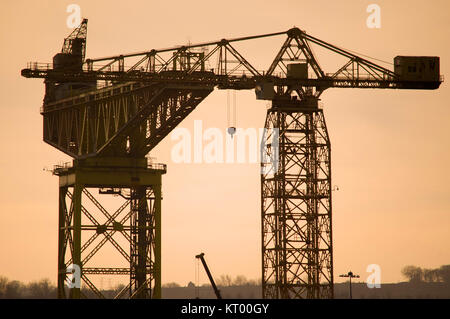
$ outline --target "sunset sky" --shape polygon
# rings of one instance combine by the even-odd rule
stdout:
[[[8,1],[0,3],[1,43],[0,164],[0,275],[26,282],[47,278],[56,283],[57,257],[57,221],[58,178],[43,169],[71,159],[42,141],[42,118],[39,113],[44,93],[43,80],[21,78],[20,71],[29,61],[50,62],[71,30],[66,26],[67,6],[73,3],[80,4],[82,16],[88,18],[87,57],[93,58],[213,40],[283,31],[296,26],[318,38],[344,48],[391,63],[396,55],[441,56],[441,74],[450,78],[450,2],[445,0],[421,1],[348,0],[344,1],[106,1]],[[340,188],[333,193],[333,233],[335,282],[343,281],[338,275],[352,270],[365,281],[368,264],[380,264],[383,283],[403,281],[400,268],[411,264],[431,269],[450,262],[450,116],[448,83],[444,82],[436,91],[329,89],[321,97],[332,145],[332,183]],[[175,143],[168,137],[149,154],[169,167],[163,178],[162,229],[163,283],[177,282],[183,285],[195,280],[195,255],[203,251],[215,277],[225,274],[256,279],[261,277],[260,183],[259,164],[182,164],[171,161],[171,150]],[[216,90],[179,126],[193,130],[195,120],[201,120],[204,128],[216,127],[224,131],[228,127],[226,92]],[[236,94],[237,107],[236,126],[242,128],[263,128],[267,101],[256,101],[254,91],[241,91]],[[266,69],[284,40],[283,36],[258,45],[241,48],[245,57]],[[381,29],[371,29],[366,26],[367,6],[374,3],[381,7]],[[318,51],[320,65],[331,65],[336,60]],[[201,271],[201,282],[208,282],[205,274]],[[102,259],[116,258],[107,254]],[[381,64],[392,69],[393,65]]]

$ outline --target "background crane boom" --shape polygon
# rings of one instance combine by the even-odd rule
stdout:
[[[216,285],[208,266],[207,266],[206,262],[204,258],[204,253],[200,253],[202,254],[196,255],[196,258],[200,259],[210,282],[216,295],[217,299],[222,299],[221,293],[220,292]]]

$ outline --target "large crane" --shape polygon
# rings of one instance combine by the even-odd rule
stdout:
[[[44,141],[75,159],[73,165],[57,167],[54,172],[60,177],[58,291],[60,297],[65,297],[64,284],[67,267],[72,263],[80,265],[83,282],[98,295],[102,295],[86,275],[93,274],[130,274],[130,283],[117,297],[160,297],[161,247],[161,191],[161,175],[166,172],[165,166],[149,165],[144,157],[204,100],[214,89],[255,90],[256,98],[272,101],[266,115],[261,162],[262,297],[267,298],[333,298],[332,200],[330,142],[322,108],[319,104],[320,95],[329,88],[396,89],[432,90],[439,88],[441,81],[438,57],[396,56],[393,71],[372,61],[312,36],[297,27],[282,32],[199,43],[93,59],[84,59],[87,31],[87,19],[64,42],[63,51],[55,56],[53,64],[30,63],[22,72],[23,77],[45,79],[45,97],[42,109]],[[285,37],[280,48],[268,68],[263,71],[236,49],[236,45],[270,37]],[[129,268],[88,267],[87,263],[105,242],[111,242],[130,264]],[[99,188],[101,194],[120,194],[128,201],[114,213],[110,215],[87,189]],[[346,62],[333,69],[322,69],[312,47],[318,47],[327,54],[338,56]],[[101,225],[82,204],[82,194],[95,204],[108,220]],[[114,232],[122,233],[130,243],[130,255],[113,239]],[[81,230],[96,229],[96,234],[81,246]],[[105,238],[89,252],[92,242],[102,234]],[[132,211],[119,220],[118,216],[128,204]],[[93,224],[87,227],[81,223],[81,215]],[[80,290],[74,287],[71,297],[80,297]],[[70,259],[64,256],[69,247]]]

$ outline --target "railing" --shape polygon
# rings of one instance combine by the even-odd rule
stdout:
[[[344,74],[326,73],[327,77],[332,79],[339,80],[362,81],[368,80],[383,81],[390,81],[394,78],[385,74],[379,76],[372,74],[364,74],[360,73],[356,76],[351,74]],[[248,70],[236,69],[238,70],[227,70],[226,75],[221,73],[225,71],[217,68],[212,68],[207,71],[212,71],[215,75],[228,77],[231,80],[237,80],[245,78],[252,78],[253,74]],[[53,70],[53,64],[51,63],[27,62],[27,68],[34,71],[48,71]],[[100,68],[99,74],[115,73],[120,72],[118,66],[110,65],[105,68],[101,65],[96,65],[91,71],[97,72]],[[135,74],[144,73],[149,73],[149,71],[141,68],[132,70]],[[273,73],[272,76],[280,78],[286,78],[286,74],[282,72]],[[108,86],[108,83],[102,83],[100,79],[96,88]],[[170,66],[160,71],[175,71]],[[262,70],[257,71],[264,77],[267,71]],[[89,72],[85,63],[83,67],[83,72]],[[314,79],[315,75],[309,73],[308,79]],[[127,73],[128,66],[124,66],[124,73]],[[442,74],[440,78],[441,83],[445,80]],[[75,92],[79,94],[84,92]],[[83,89],[86,91],[91,91],[89,90]],[[156,75],[159,72],[155,72]]]
[[[161,170],[165,172],[167,171],[167,165],[162,163],[148,163],[147,167],[150,169],[159,170]]]
[[[100,70],[105,73],[112,72],[120,72],[121,70],[118,65],[96,65],[92,68],[90,70],[85,62],[83,65],[83,71],[87,72],[92,71],[96,72]],[[29,62],[27,64],[27,69],[38,71],[46,71],[53,70],[53,63]],[[237,69],[229,69],[226,73],[227,76],[252,77],[253,75],[249,70]],[[225,70],[220,70],[217,68],[209,68],[204,71],[211,71],[218,75]],[[149,73],[148,69],[142,68],[137,68],[131,71],[137,73],[142,72]],[[168,66],[160,71],[183,71],[181,70],[174,70],[172,66]],[[132,67],[125,65],[123,69],[126,74],[128,70]],[[262,75],[264,75],[266,71],[262,70],[257,71]],[[158,73],[157,71],[153,73]]]
[[[62,162],[53,166],[53,174],[56,175],[62,171],[66,171],[70,168],[73,167],[73,163],[71,162]]]
[[[326,76],[336,80],[360,81],[370,80],[381,81],[391,81],[394,79],[390,76],[385,74],[382,74],[382,76],[374,76],[373,74],[367,73],[360,73],[356,76],[357,75],[348,74],[350,75],[343,74],[327,73]]]
[[[53,69],[53,64],[51,63],[46,63],[32,62],[28,62],[27,65],[27,69],[34,70],[49,70]]]
[[[52,170],[54,174],[59,172],[67,170],[73,167],[73,163],[71,162],[62,162],[53,166],[53,170]],[[160,170],[166,172],[167,170],[167,165],[162,163],[156,163],[148,162],[147,164],[147,168],[156,170]]]

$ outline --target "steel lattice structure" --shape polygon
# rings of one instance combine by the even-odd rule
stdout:
[[[160,292],[161,218],[161,176],[165,171],[165,167],[150,166],[144,161],[133,167],[127,167],[126,163],[112,159],[102,159],[102,163],[88,161],[82,164],[77,163],[73,166],[56,167],[54,173],[60,177],[59,198],[58,291],[58,298],[65,298],[67,293],[64,287],[67,280],[67,270],[72,265],[82,265],[81,280],[99,298],[105,297],[90,279],[90,275],[129,275],[130,282],[115,297],[141,298],[160,297]],[[91,261],[107,243],[111,244],[122,257],[126,267],[103,267]],[[123,202],[114,212],[109,213],[91,191],[97,189],[102,196],[114,195],[123,197]],[[78,298],[83,295],[81,289],[71,289],[69,297]],[[129,251],[117,240],[118,236],[129,245]],[[82,233],[88,235],[87,239],[81,240]],[[91,209],[86,208],[85,204],[91,204]],[[135,176],[133,181],[129,175]]]
[[[256,98],[273,101],[265,122],[266,136],[262,145],[261,209],[262,227],[262,278],[264,298],[333,298],[333,256],[332,252],[330,143],[322,110],[318,105],[321,94],[330,88],[403,89],[437,89],[441,83],[438,58],[434,56],[430,64],[437,76],[432,78],[409,78],[336,46],[314,37],[296,27],[283,32],[229,39],[94,59],[85,59],[87,19],[65,39],[62,52],[55,56],[53,64],[30,63],[21,73],[26,78],[45,78],[46,91],[42,109],[44,141],[74,158],[74,167],[67,173],[56,172],[60,177],[60,203],[69,195],[75,198],[70,206],[60,204],[59,294],[63,296],[68,261],[62,257],[69,245],[73,262],[80,263],[83,281],[98,295],[99,291],[86,276],[93,274],[130,274],[129,297],[160,297],[160,180],[166,169],[148,168],[145,156],[207,97],[215,88],[241,90],[255,89]],[[115,231],[114,224],[131,244],[129,254],[119,245],[114,245],[131,267],[90,267],[82,259],[81,231],[95,230],[105,236],[105,241],[113,242],[109,232]],[[107,223],[99,225],[92,218],[90,227],[81,226],[80,215],[90,216],[83,208],[80,195],[87,192],[86,188],[109,189],[111,193],[129,190],[129,227],[114,214],[107,214]],[[236,48],[239,43],[281,36],[286,36],[268,69],[257,68]],[[320,65],[312,47],[344,59],[344,63],[326,72]],[[123,171],[123,178],[110,178],[117,171]],[[154,193],[155,203],[149,202],[148,191]],[[87,178],[82,172],[91,170],[92,179]],[[78,298],[81,292],[75,289],[70,295]],[[85,181],[76,183],[84,175]]]
[[[41,111],[44,118],[44,140],[56,148],[75,158],[84,158],[96,156],[122,156],[143,157],[154,147],[194,109],[214,89],[208,86],[177,88],[158,85],[147,85],[140,83],[128,83],[87,93],[77,101],[70,101],[70,105],[45,105]]]
[[[313,105],[298,101],[279,101],[275,100],[267,113],[265,128],[270,132],[277,132],[277,148],[273,148],[274,136],[267,134],[263,149],[265,158],[278,158],[275,168],[272,161],[262,164],[261,186],[262,220],[263,296],[267,298],[333,298],[333,269],[331,219],[331,190],[330,143],[322,110]],[[275,150],[279,154],[272,154]]]

